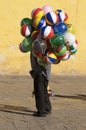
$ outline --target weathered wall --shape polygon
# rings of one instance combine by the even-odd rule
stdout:
[[[86,37],[86,24],[85,26],[86,16],[85,14],[86,10],[85,6],[86,4],[86,0],[48,0],[50,1],[44,0],[34,0],[36,1],[30,0],[32,1],[26,0],[14,0],[16,1],[10,0],[0,0],[0,74],[28,74],[28,72],[30,69],[30,64],[29,53],[24,54],[19,51],[18,47],[20,42],[24,39],[20,34],[20,22],[22,18],[26,17],[30,17],[30,14],[33,8],[37,7],[41,7],[47,4],[52,6],[54,11],[55,10],[58,9],[62,9],[69,14],[69,22],[73,24],[75,26],[76,34],[79,44],[78,48],[78,52],[76,53],[76,57],[72,57],[74,58],[67,61],[62,62],[58,65],[52,65],[52,73],[57,74],[86,74],[86,53],[85,55],[86,47],[85,39]]]

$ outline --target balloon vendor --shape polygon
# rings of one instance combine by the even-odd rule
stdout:
[[[60,9],[53,10],[51,6],[47,5],[44,5],[46,6],[34,8],[31,12],[31,18],[27,17],[22,19],[20,25],[20,32],[21,34],[24,38],[20,44],[19,43],[19,48],[22,53],[26,53],[30,52],[30,56],[31,66],[32,70],[30,72],[31,76],[33,79],[34,91],[35,99],[35,103],[37,111],[38,112],[33,113],[33,116],[42,117],[44,117],[51,113],[52,109],[51,103],[50,101],[50,97],[52,94],[50,90],[48,94],[48,86],[50,78],[51,69],[51,65],[53,64],[56,65],[60,63],[68,60],[71,56],[76,54],[78,47],[78,43],[76,38],[74,29],[72,25],[73,24],[68,23],[68,14],[64,11]]]

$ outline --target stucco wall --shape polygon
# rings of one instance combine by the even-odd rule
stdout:
[[[86,0],[48,0],[50,1],[44,0],[37,0],[33,1],[25,0],[14,0],[16,1],[10,0],[0,0],[0,74],[24,74],[26,75],[30,69],[30,64],[29,53],[21,53],[18,48],[20,42],[24,39],[20,34],[20,22],[22,18],[26,17],[30,17],[32,9],[36,7],[41,7],[47,4],[52,6],[54,11],[55,10],[58,9],[62,9],[68,13],[69,17],[69,23],[71,23],[74,25],[76,32],[76,36],[78,40],[79,43],[78,48],[78,52],[76,53],[76,57],[74,57],[71,59],[70,59],[67,61],[62,62],[58,65],[52,65],[52,73],[57,74],[86,74],[86,52],[85,54],[86,48],[86,44],[85,40],[86,36],[86,24],[85,26],[86,17],[85,12],[86,14]]]

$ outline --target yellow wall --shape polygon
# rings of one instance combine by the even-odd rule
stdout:
[[[86,37],[86,24],[85,26],[86,17],[85,12],[86,14],[86,0],[43,0],[30,0],[32,1],[26,0],[0,0],[0,74],[28,74],[28,72],[30,69],[30,64],[29,53],[21,53],[18,48],[20,42],[24,39],[20,34],[20,22],[22,18],[26,17],[30,17],[30,14],[33,8],[38,7],[42,7],[42,6],[47,4],[52,6],[54,11],[55,10],[58,9],[62,9],[69,14],[69,22],[73,24],[75,26],[76,34],[79,44],[78,48],[78,52],[76,53],[76,57],[74,57],[71,59],[70,59],[67,61],[62,62],[58,65],[52,65],[52,73],[57,74],[86,74],[86,53],[85,55],[86,47],[85,39]]]

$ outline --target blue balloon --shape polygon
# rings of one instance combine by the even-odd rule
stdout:
[[[55,24],[53,27],[55,35],[56,34],[60,33],[63,34],[67,31],[67,25],[63,22],[58,23],[60,24]]]

